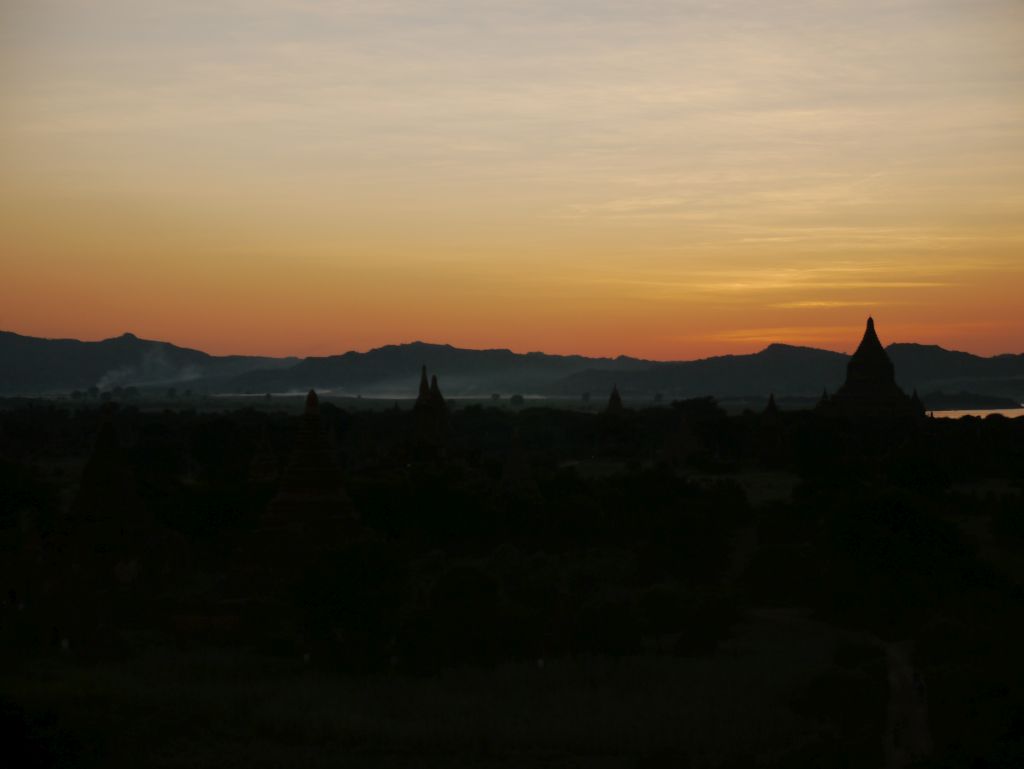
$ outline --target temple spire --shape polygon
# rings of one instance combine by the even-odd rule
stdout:
[[[873,317],[868,317],[865,332],[857,351],[867,348],[873,348],[884,349],[877,335],[874,324]]]
[[[421,371],[421,376],[418,395],[418,402],[426,403],[430,396],[430,387],[427,375],[427,369],[425,365],[423,365]]]
[[[896,383],[894,366],[877,335],[873,318],[868,316],[862,340],[848,362],[845,382],[831,398],[823,397],[820,406],[836,412],[862,416],[869,415],[905,415],[917,412],[917,407]]]
[[[621,413],[624,408],[622,399],[616,384],[613,388],[609,397],[606,412],[610,414],[614,414]]]
[[[882,386],[889,387],[895,384],[894,368],[876,333],[873,318],[869,317],[863,337],[848,364],[847,383],[858,382],[863,384],[870,383],[876,387]]]
[[[421,449],[436,450],[443,446],[447,432],[447,407],[439,386],[436,374],[431,377],[428,383],[426,366],[422,367],[419,393],[413,409],[415,438]]]
[[[319,415],[320,411],[319,399],[314,389],[310,389],[306,397],[304,411],[305,416],[309,417]]]
[[[442,409],[445,407],[445,402],[440,390],[436,374],[431,376],[431,381],[429,391],[429,396],[435,408]]]

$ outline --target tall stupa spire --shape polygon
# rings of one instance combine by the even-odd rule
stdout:
[[[436,374],[428,380],[426,366],[422,368],[418,396],[413,409],[415,420],[415,432],[417,441],[422,445],[436,448],[442,445],[447,431],[447,407],[439,386]]]
[[[894,366],[877,335],[873,318],[869,316],[861,342],[847,364],[847,374],[845,383],[828,402],[829,406],[849,414],[890,414],[915,413],[910,399],[896,383]]]
[[[304,409],[304,415],[308,417],[318,416],[320,412],[319,399],[315,391],[310,389],[306,397]]]
[[[421,377],[419,387],[417,403],[420,404],[424,404],[430,400],[430,386],[427,374],[427,368],[424,364],[421,369]]]
[[[866,382],[887,386],[895,384],[895,374],[893,365],[882,345],[876,333],[873,318],[869,317],[863,337],[857,349],[848,363],[847,384],[853,381]]]
[[[432,374],[429,390],[429,396],[433,404],[435,409],[443,410],[446,404],[439,388],[437,376]]]
[[[613,385],[606,409],[606,413],[613,414],[620,414],[624,409],[624,405],[619,391],[617,385]]]

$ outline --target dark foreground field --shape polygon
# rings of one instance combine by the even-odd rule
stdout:
[[[1024,576],[1024,419],[906,420],[858,423],[810,411],[725,414],[709,399],[635,411],[619,407],[597,414],[543,408],[350,411],[314,403],[305,414],[248,408],[214,412],[17,402],[0,411],[0,534],[4,591],[0,629],[0,709],[7,766],[185,766],[1012,767],[1024,765],[1022,585]]]
[[[786,614],[749,617],[715,654],[695,659],[657,653],[614,658],[592,655],[446,670],[430,677],[383,674],[352,676],[324,670],[310,662],[231,653],[154,648],[124,661],[82,664],[67,658],[46,660],[3,674],[4,690],[19,707],[4,716],[22,719],[22,751],[39,765],[140,765],[165,767],[272,766],[586,766],[603,767],[832,765],[856,743],[865,760],[876,765],[881,761],[886,701],[884,656],[819,623]],[[837,680],[844,686],[845,702],[822,695],[822,687]]]

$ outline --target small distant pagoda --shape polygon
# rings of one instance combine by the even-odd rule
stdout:
[[[618,415],[623,413],[624,409],[623,401],[620,393],[616,385],[613,385],[605,412],[611,415]]]
[[[421,370],[421,375],[418,396],[413,407],[414,425],[414,441],[420,449],[425,450],[429,453],[442,448],[446,442],[449,430],[447,404],[440,390],[436,374],[431,377],[428,384],[427,368],[424,364]]]
[[[923,415],[923,409],[918,398],[906,395],[896,383],[894,366],[876,334],[873,318],[869,317],[863,338],[847,365],[847,374],[845,382],[835,394],[828,398],[823,398],[818,407],[820,411],[854,417],[914,417]]]

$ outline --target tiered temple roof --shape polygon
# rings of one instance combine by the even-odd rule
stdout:
[[[863,338],[847,365],[847,375],[845,383],[827,402],[823,399],[820,408],[826,408],[834,412],[852,416],[910,416],[922,414],[920,403],[907,396],[896,383],[894,366],[876,334],[873,318],[869,317]]]

